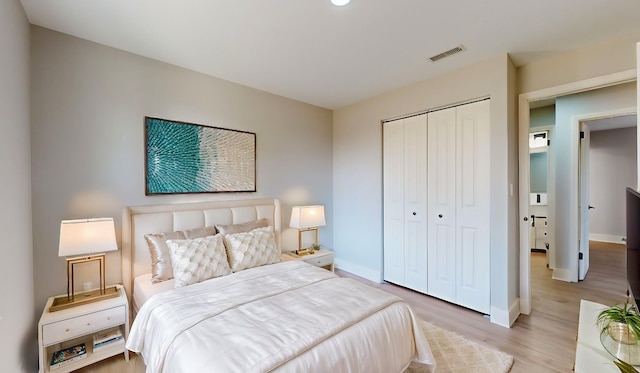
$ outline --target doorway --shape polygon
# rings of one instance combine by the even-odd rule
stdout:
[[[609,185],[613,183],[619,184],[617,188],[609,188],[610,203],[601,203],[601,210],[608,211],[607,218],[611,220],[616,216],[609,207],[617,206],[617,219],[612,220],[617,222],[618,226],[624,226],[624,221],[622,213],[624,209],[622,194],[616,193],[615,189],[622,190],[628,186],[633,185],[637,175],[629,178],[628,171],[615,175],[609,173],[605,176],[590,178],[590,172],[593,168],[590,160],[592,135],[601,138],[604,131],[612,131],[630,127],[637,127],[636,107],[630,107],[615,110],[593,113],[572,117],[572,125],[576,134],[580,139],[577,165],[579,186],[578,227],[579,250],[578,265],[578,280],[584,280],[589,268],[589,239],[602,239],[613,236],[612,227],[605,227],[600,224],[594,238],[589,235],[594,231],[590,229],[590,217],[596,204],[592,203],[594,195],[591,190],[592,183],[598,180],[598,185]],[[634,163],[632,168],[637,169],[636,158],[628,156],[616,159],[606,158],[598,162],[606,161],[610,164],[602,165],[611,171],[615,171],[629,163]],[[620,146],[625,143],[629,144],[628,140],[623,137],[618,136],[618,146],[608,151],[616,151],[625,150]],[[620,238],[616,239],[606,238],[606,242],[621,243]],[[604,187],[596,188],[597,196],[601,201],[604,193],[597,193]],[[637,135],[634,131],[633,142],[637,150]]]
[[[581,261],[581,281],[589,267],[588,256],[589,241],[597,241],[624,245],[626,233],[625,198],[619,191],[636,184],[638,170],[637,157],[637,115],[634,107],[625,109],[589,116],[579,125],[588,127],[590,140],[584,145],[589,146],[587,160],[590,165],[589,170],[591,177],[586,182],[586,188],[582,184],[580,190],[586,192],[588,200],[581,199],[580,217],[581,221],[581,254],[586,247],[586,261]]]
[[[551,171],[555,169],[553,165],[553,152],[551,144],[555,143],[553,136],[555,124],[555,103],[544,102],[531,109],[529,141],[530,163],[529,207],[530,227],[530,244],[531,252],[544,254],[546,268],[554,268],[553,255],[550,251],[554,246],[550,244],[551,240],[549,216],[550,203],[553,199],[554,181],[555,175]]]
[[[522,94],[519,97],[519,176],[520,246],[520,313],[531,314],[530,252],[529,207],[530,164],[529,151],[530,107],[531,103],[543,100],[548,100],[563,96],[597,89],[624,83],[636,81],[636,69],[622,72],[541,90]],[[577,267],[578,252],[575,253]],[[577,197],[575,205],[577,212]],[[578,157],[576,153],[576,166]],[[577,174],[575,179],[577,187]],[[577,138],[575,143],[577,149]]]

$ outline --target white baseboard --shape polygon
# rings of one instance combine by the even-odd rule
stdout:
[[[521,314],[530,315],[531,313],[530,297],[528,297],[523,298],[518,298],[519,302],[519,313]]]
[[[518,299],[517,297],[507,310],[500,309],[492,306],[491,309],[490,322],[508,328],[510,328],[516,320],[520,313],[519,297]]]
[[[626,238],[625,236],[621,236],[602,234],[590,233],[589,236],[589,240],[596,241],[613,243],[617,243],[622,244],[626,243]]]
[[[568,282],[572,282],[571,279],[571,275],[569,270],[567,269],[559,268],[555,268],[553,271],[552,279],[557,280]]]
[[[510,307],[509,308],[509,327],[511,327],[515,322],[519,316],[520,314],[520,303],[519,298],[516,298],[512,303]]]
[[[334,267],[345,271],[374,282],[378,283],[382,283],[382,275],[380,271],[376,271],[353,263],[351,262],[336,258],[334,261]]]

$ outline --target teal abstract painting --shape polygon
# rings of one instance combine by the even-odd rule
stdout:
[[[145,161],[146,195],[186,193],[239,192],[256,192],[256,133],[233,130],[196,124],[149,117],[145,117],[146,157]]]

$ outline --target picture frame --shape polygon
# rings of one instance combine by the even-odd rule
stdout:
[[[144,121],[145,133],[145,195],[239,192],[256,192],[256,133],[146,116]]]

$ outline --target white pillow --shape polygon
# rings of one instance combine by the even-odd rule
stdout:
[[[263,265],[275,263],[280,261],[280,253],[277,247],[272,227],[268,227],[258,228],[248,232],[229,234],[224,236],[224,244],[226,248],[230,266],[233,272],[237,272],[246,269]]]
[[[231,273],[224,246],[221,233],[216,235],[200,238],[180,240],[167,240],[166,243],[170,250],[174,279],[174,287],[176,288],[185,286],[206,280],[211,278],[223,276]]]

